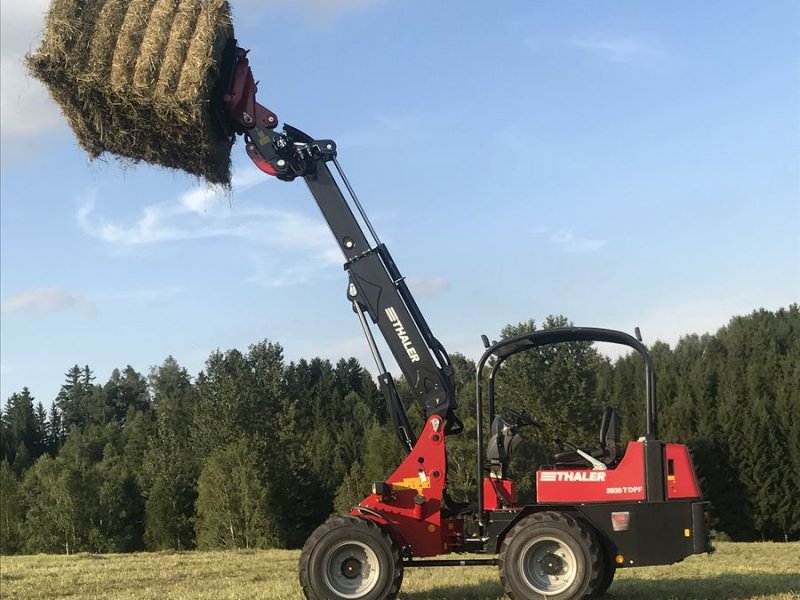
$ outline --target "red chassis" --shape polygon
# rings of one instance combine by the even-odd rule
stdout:
[[[353,515],[373,520],[388,530],[398,547],[403,548],[406,556],[420,558],[440,555],[459,550],[464,544],[464,519],[443,519],[441,512],[446,469],[445,446],[441,418],[435,416],[428,420],[415,448],[386,481],[376,485],[374,492],[353,509]],[[617,466],[603,470],[542,468],[537,471],[537,504],[545,506],[562,505],[644,502],[646,498],[645,442],[635,441],[628,444],[624,455]],[[663,447],[667,466],[665,486],[668,500],[700,500],[701,494],[687,446],[667,442]],[[535,506],[517,504],[516,489],[513,480],[485,477],[483,481],[484,511],[520,512]]]

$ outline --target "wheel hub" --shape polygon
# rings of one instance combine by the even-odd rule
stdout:
[[[373,549],[363,542],[354,540],[343,540],[329,549],[323,559],[323,575],[326,587],[335,597],[350,600],[360,599],[369,594],[379,583],[381,569],[377,555]]]
[[[556,575],[563,572],[563,562],[561,558],[555,554],[549,553],[542,560],[541,565],[543,572],[548,575]]]
[[[354,579],[360,576],[362,571],[362,565],[360,561],[354,558],[348,558],[342,562],[341,571],[344,576],[349,579]]]

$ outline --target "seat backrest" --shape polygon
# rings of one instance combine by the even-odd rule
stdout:
[[[486,458],[491,462],[495,462],[505,464],[508,462],[509,456],[507,451],[510,440],[507,440],[504,434],[507,424],[500,416],[496,416],[490,428],[490,438],[487,445],[486,454]]]
[[[601,423],[600,432],[600,447],[605,450],[612,460],[616,457],[619,441],[621,429],[621,420],[616,410],[612,407],[607,407],[604,412]]]
[[[601,420],[599,437],[600,439],[600,446],[605,447],[608,431],[610,427],[612,418],[612,413],[613,409],[610,407],[606,407]]]
[[[490,468],[496,468],[497,476],[504,478],[513,453],[521,441],[520,435],[512,431],[510,426],[501,417],[497,416],[494,420],[490,429],[490,438],[488,442],[485,455]]]

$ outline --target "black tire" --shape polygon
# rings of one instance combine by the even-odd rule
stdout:
[[[601,551],[603,556],[603,571],[597,587],[592,595],[592,598],[597,598],[601,597],[606,593],[613,582],[617,566],[613,558],[613,554],[606,547]]]
[[[502,543],[498,562],[501,581],[508,596],[514,600],[577,600],[590,597],[598,587],[604,570],[602,552],[594,532],[568,514],[556,512],[540,512],[524,518],[512,528]]]
[[[403,577],[403,566],[399,551],[388,534],[371,520],[350,516],[332,518],[315,530],[304,545],[299,562],[299,580],[307,600],[393,600],[399,592]]]

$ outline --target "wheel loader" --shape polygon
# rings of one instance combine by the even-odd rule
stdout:
[[[377,368],[377,380],[388,405],[393,427],[407,457],[385,481],[372,482],[372,492],[346,515],[335,516],[317,528],[304,545],[299,564],[299,580],[308,600],[374,600],[395,598],[400,591],[405,568],[496,565],[505,592],[514,600],[575,600],[603,595],[618,569],[676,563],[693,554],[712,552],[708,501],[704,501],[688,447],[658,438],[656,375],[652,357],[638,335],[600,328],[563,327],[525,333],[492,343],[483,335],[484,352],[476,366],[476,503],[455,503],[448,494],[447,439],[461,432],[451,358],[430,328],[385,244],[381,242],[338,161],[335,141],[314,138],[287,124],[279,132],[277,115],[256,102],[256,87],[246,52],[234,45],[230,48],[224,95],[226,116],[236,133],[244,137],[247,154],[262,171],[285,181],[304,180],[343,254],[348,279],[346,296],[360,323]],[[536,502],[520,499],[508,468],[522,428],[543,426],[529,415],[508,410],[498,415],[494,385],[503,363],[512,356],[544,346],[572,342],[605,342],[627,346],[640,354],[645,366],[645,421],[640,439],[623,444],[620,439],[620,417],[611,406],[602,415],[597,447],[584,449],[565,440],[564,450],[536,470]],[[373,335],[376,327],[425,411],[423,430],[415,432]]]

